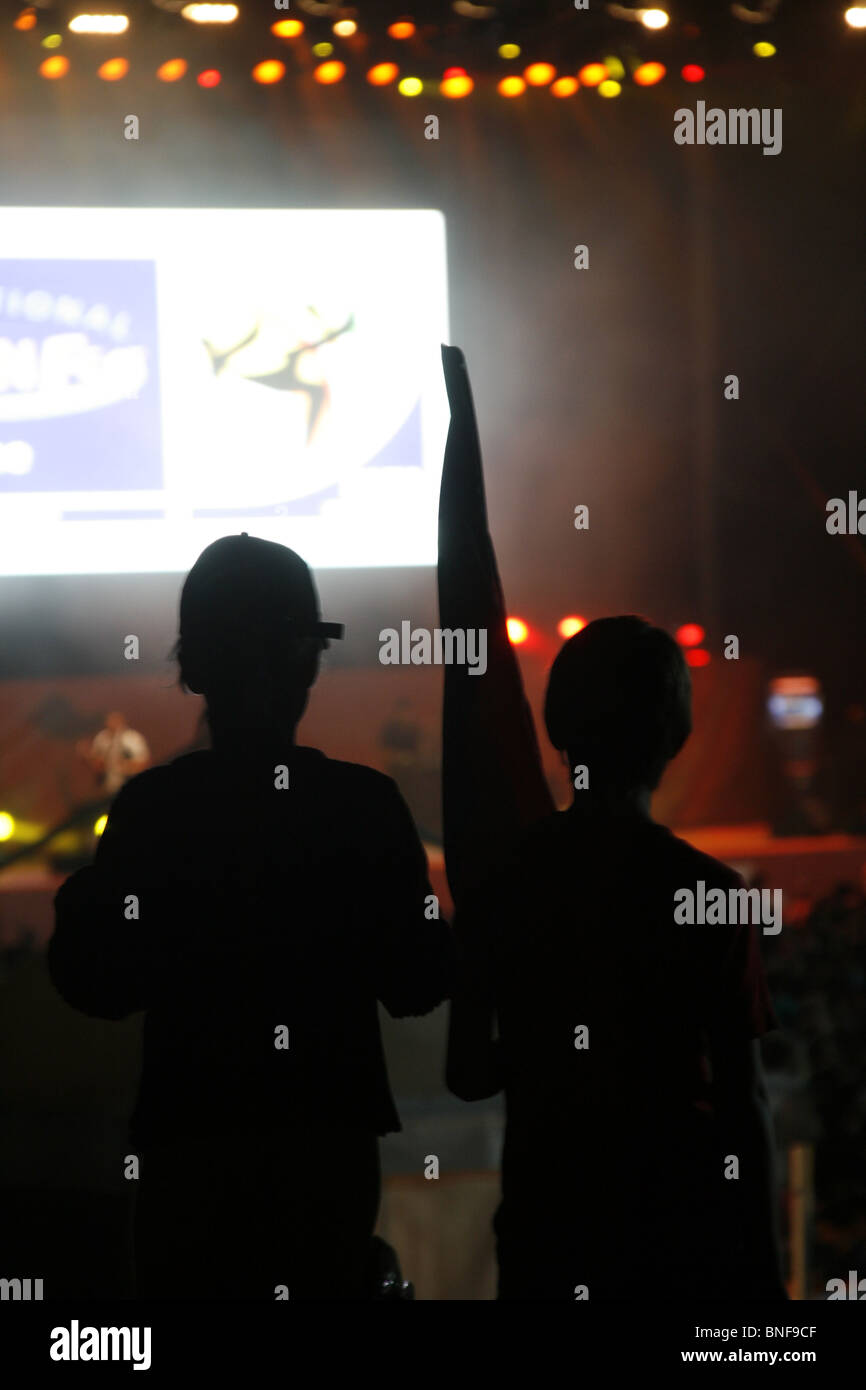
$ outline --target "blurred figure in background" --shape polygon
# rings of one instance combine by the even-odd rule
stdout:
[[[102,796],[113,796],[130,779],[149,766],[151,759],[150,751],[143,735],[129,726],[121,711],[111,711],[106,717],[105,725],[96,735],[92,741],[82,740],[78,745],[78,751],[96,775]]]

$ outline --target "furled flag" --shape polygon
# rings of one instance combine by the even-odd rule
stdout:
[[[525,697],[518,661],[507,636],[505,603],[488,525],[480,446],[466,363],[460,348],[442,346],[442,359],[451,414],[440,489],[438,581],[440,626],[444,629],[487,629],[487,669],[484,675],[469,675],[469,667],[451,664],[444,667],[443,740],[443,813],[445,858],[448,881],[456,907],[479,884],[521,830],[556,809],[543,770],[533,719]]]

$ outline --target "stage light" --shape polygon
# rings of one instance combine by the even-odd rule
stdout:
[[[413,37],[416,31],[415,23],[405,20],[392,23],[388,28],[388,33],[393,39],[403,40]]]
[[[524,93],[526,89],[526,83],[520,76],[510,76],[501,79],[498,85],[498,91],[503,96],[511,98],[516,97]]]
[[[519,645],[525,642],[529,635],[529,629],[526,623],[522,620],[516,617],[511,617],[506,620],[507,637],[512,645]]]
[[[304,32],[304,23],[298,20],[291,19],[278,21],[271,26],[271,32],[277,37],[289,39],[297,37]]]
[[[56,55],[45,59],[40,65],[39,72],[45,79],[54,80],[61,78],[66,75],[69,70],[69,60],[65,57],[61,55]]]
[[[705,631],[700,625],[693,623],[689,623],[683,625],[677,629],[675,636],[678,643],[685,647],[697,646],[704,641],[705,635]]]
[[[594,87],[598,86],[607,78],[608,74],[606,67],[600,63],[590,63],[581,68],[578,73],[578,78],[581,85],[590,87]]]
[[[356,33],[358,27],[356,21],[349,19],[343,19],[334,23],[333,28],[333,32],[340,37],[350,37]]]
[[[313,75],[316,81],[324,85],[332,85],[339,82],[346,73],[345,63],[335,60],[320,64],[314,71]]]
[[[98,837],[102,835],[106,827],[108,818],[107,814],[104,814],[98,817],[93,826],[93,833]]]
[[[255,81],[264,85],[268,85],[278,82],[284,77],[286,69],[284,64],[278,60],[263,60],[252,69],[252,76]]]
[[[458,99],[469,95],[474,87],[474,80],[464,72],[455,72],[450,76],[446,73],[440,85],[441,94],[452,99]]]
[[[710,664],[711,660],[710,653],[706,650],[699,647],[689,649],[685,653],[685,658],[689,667],[694,668],[701,668]]]
[[[221,81],[221,75],[219,71],[214,69],[210,69],[200,72],[197,78],[197,83],[204,88],[213,88],[219,85]]]
[[[776,677],[770,683],[770,688],[773,692],[787,697],[798,696],[811,696],[820,693],[820,684],[814,677],[804,674]]]
[[[664,65],[658,62],[646,62],[637,67],[633,73],[633,79],[636,84],[644,86],[654,85],[661,81],[667,73]]]
[[[413,97],[419,95],[423,89],[423,84],[421,80],[416,77],[407,77],[400,80],[398,85],[398,89],[401,94],[408,97]]]
[[[519,45],[511,43],[501,44],[497,52],[502,59],[509,60],[519,57],[521,53],[521,49]]]
[[[253,67],[251,75],[256,82],[265,85],[273,84],[280,81],[285,75],[286,69],[284,64],[278,60],[271,59],[262,61]]]
[[[659,30],[667,26],[669,22],[669,16],[665,10],[653,8],[645,10],[641,13],[640,18],[643,25],[647,28],[653,30]]]
[[[557,79],[553,82],[550,89],[552,94],[559,98],[567,97],[572,95],[578,90],[579,86],[578,80],[573,77],[564,76]]]
[[[776,47],[771,43],[763,41],[754,44],[752,50],[755,56],[760,57],[767,57],[774,56],[776,52]]]
[[[30,9],[24,9],[13,22],[13,27],[20,31],[28,31],[34,28],[37,22],[37,18],[34,10]]]
[[[770,681],[767,709],[773,724],[782,730],[803,729],[813,728],[819,724],[824,711],[824,703],[820,684],[814,677],[804,676],[780,677]]]
[[[165,62],[157,69],[156,77],[160,80],[166,82],[173,82],[181,79],[187,73],[187,65],[186,60],[180,59],[173,59]]]
[[[389,62],[377,64],[368,71],[367,76],[367,81],[371,84],[377,86],[382,86],[387,85],[394,81],[398,75],[399,70],[397,65]]]
[[[600,95],[606,98],[612,98],[616,97],[620,94],[622,89],[621,84],[610,79],[606,79],[598,85],[598,91]]]
[[[42,46],[49,49],[53,49],[61,46],[62,42],[62,36],[58,34],[52,34],[45,37],[41,42]]]
[[[857,6],[847,8],[844,15],[845,21],[851,28],[866,28],[866,7]]]
[[[181,10],[182,17],[195,23],[228,23],[237,19],[239,12],[238,6],[234,4],[210,3],[191,3],[185,5]]]
[[[16,824],[14,816],[4,811],[0,813],[0,842],[7,841],[12,838],[15,832]]]
[[[604,64],[608,75],[615,80],[622,80],[625,76],[625,68],[619,59],[614,56],[604,57]]]
[[[560,636],[564,639],[568,639],[575,635],[586,627],[586,620],[579,616],[572,615],[561,619],[557,626],[557,630]]]
[[[690,83],[696,83],[702,81],[705,76],[705,70],[700,66],[696,64],[687,64],[682,68],[681,73],[683,80]]]
[[[529,85],[536,86],[542,86],[550,84],[556,76],[556,70],[554,66],[548,63],[538,62],[529,65],[524,71],[524,78]]]
[[[317,57],[326,58],[333,54],[334,50],[334,45],[327,41],[323,41],[313,45],[311,52]]]
[[[70,31],[77,33],[110,34],[119,34],[125,32],[129,26],[129,19],[126,15],[92,14],[80,14],[69,21],[68,27]]]
[[[109,81],[117,81],[126,76],[129,70],[129,64],[127,59],[121,57],[117,57],[105,61],[98,69],[98,75],[102,80]]]

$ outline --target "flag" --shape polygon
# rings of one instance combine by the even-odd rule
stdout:
[[[488,525],[480,445],[465,359],[459,349],[442,345],[442,357],[451,414],[440,489],[438,579],[440,626],[444,629],[487,629],[487,669],[483,675],[470,674],[470,667],[452,664],[444,666],[443,737],[443,815],[445,864],[450,890],[457,906],[487,874],[521,830],[556,809],[543,770],[534,724],[525,695],[518,661],[507,635],[505,602]]]

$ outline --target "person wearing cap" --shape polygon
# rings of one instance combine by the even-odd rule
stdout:
[[[245,535],[222,538],[206,548],[183,583],[176,655],[182,688],[204,696],[212,744],[130,779],[114,802],[93,863],[67,879],[55,898],[56,926],[47,957],[52,981],[70,1005],[97,1018],[118,1019],[144,1011],[142,1074],[131,1126],[132,1150],[141,1160],[135,1215],[135,1264],[139,1297],[361,1299],[371,1296],[370,1264],[380,1188],[378,1137],[399,1129],[380,1037],[377,1000],[395,1017],[426,1014],[449,995],[453,969],[452,936],[431,891],[423,846],[394,781],[367,767],[333,760],[294,741],[323,650],[343,629],[322,621],[312,575],[303,560],[287,547]]]

